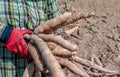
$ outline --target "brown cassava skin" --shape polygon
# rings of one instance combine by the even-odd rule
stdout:
[[[96,54],[92,54],[93,57],[96,63],[97,64],[102,67],[103,67],[103,65],[97,56],[94,55]]]
[[[53,42],[65,48],[66,49],[70,50],[71,51],[76,51],[78,49],[76,45],[72,44],[71,43],[64,39],[59,37],[58,35],[58,37],[53,35],[54,34],[40,34],[36,35],[38,36],[45,41],[49,42]]]
[[[34,33],[36,34],[41,33],[45,33],[49,32],[47,33],[53,32],[53,30],[62,26],[61,24],[63,24],[70,18],[71,14],[70,12],[66,12],[68,13],[61,14],[61,15],[57,17],[47,21],[42,25],[41,25],[36,28],[35,27]]]
[[[72,52],[68,50],[61,47],[58,48],[57,46],[53,51],[52,49],[52,53],[57,56],[58,56],[71,57],[76,54],[76,52]]]
[[[46,42],[48,46],[52,52],[55,56],[67,57],[71,57],[76,54],[76,52],[72,52],[56,44],[52,42]]]
[[[53,38],[53,40],[55,39],[55,41],[52,42],[46,42],[47,43],[47,45],[52,50],[52,52],[54,55],[58,55],[58,56],[72,56],[72,55],[75,55],[76,53],[75,51],[70,51],[69,49],[71,49],[71,50],[77,50],[77,47],[74,45],[70,43],[66,40],[65,41],[61,41],[60,39],[64,40],[64,39],[62,39],[62,37],[59,34],[58,37],[53,35],[51,36],[51,35],[47,35],[47,38],[46,35],[40,34],[41,37],[48,40],[50,39],[50,41],[52,40],[52,38]],[[57,39],[58,43],[61,41],[61,42],[64,42],[65,44],[62,44],[63,46],[69,45],[67,47],[64,47],[64,48],[54,43],[53,42],[56,42]],[[25,38],[29,40],[29,35],[28,34],[24,35]],[[33,53],[31,54],[31,52],[29,52],[30,54],[32,55]],[[65,48],[68,48],[68,49],[65,49]],[[68,42],[66,43],[66,41]],[[66,32],[69,33],[69,32]],[[51,38],[51,37],[53,37]],[[69,46],[69,48],[68,47]],[[73,29],[72,29],[73,30]],[[75,29],[74,30],[75,30]],[[57,37],[57,38],[56,37]],[[55,39],[56,38],[56,39]],[[74,46],[75,46],[75,47]],[[30,49],[31,50],[31,49]],[[34,49],[35,50],[35,49]]]
[[[104,72],[112,74],[119,74],[119,71],[112,71],[104,68],[96,64],[91,62],[91,61],[80,58],[76,56],[74,56],[72,57],[75,62],[85,65],[85,66],[93,68],[98,70]]]
[[[80,64],[78,65],[79,67],[84,73],[86,77],[90,77],[90,76],[86,70],[87,69],[83,69],[85,68]]]
[[[66,67],[71,71],[77,75],[84,77],[88,77],[90,76],[85,76],[84,72],[80,70],[77,66],[70,61],[69,60],[58,57],[56,57],[61,65],[65,66]]]
[[[66,77],[66,76],[63,71],[57,60],[55,58],[50,50],[47,46],[44,41],[37,36],[35,35],[31,35],[30,41],[31,39],[40,53],[43,61],[48,70],[49,70],[52,77]]]
[[[35,67],[33,62],[27,65],[23,74],[23,77],[33,77],[34,71],[35,70],[34,67]]]
[[[92,16],[94,16],[94,14],[93,13],[85,15],[84,14],[80,14],[67,12],[63,14],[61,14],[61,15],[57,17],[47,21],[42,25],[41,25],[36,28],[35,28],[34,32],[35,34],[42,33],[49,33],[54,31],[59,28],[63,26],[67,26],[65,25],[72,23],[76,21],[84,18],[88,18]]]
[[[39,58],[39,54],[34,46],[35,45],[31,45],[33,44],[29,42],[28,46],[29,48],[29,53],[31,56],[38,70],[42,72],[44,71],[43,67],[43,63],[40,57]]]
[[[39,70],[35,70],[34,76],[32,77],[41,77],[41,72]],[[36,67],[36,69],[37,69],[37,68]]]
[[[64,32],[68,35],[66,36],[70,36],[75,30],[79,29],[78,25],[77,27],[75,27],[69,30],[67,30]]]
[[[71,15],[70,19],[67,20],[66,23],[63,24],[63,26],[73,23],[81,19],[90,18],[88,17],[95,16],[95,14],[93,13],[86,14],[74,13],[74,11]]]

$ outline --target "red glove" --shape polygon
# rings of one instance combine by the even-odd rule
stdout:
[[[23,35],[26,34],[30,34],[33,32],[29,30],[20,30],[13,28],[12,32],[10,36],[10,37],[6,43],[6,45],[9,51],[13,53],[19,54],[23,57],[27,57],[25,58],[29,57],[28,51],[28,47],[24,39]]]

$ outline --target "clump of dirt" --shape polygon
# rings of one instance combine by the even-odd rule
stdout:
[[[91,13],[91,12],[95,13],[95,17],[94,15],[93,17],[81,20],[79,23],[72,24],[71,23],[72,27],[77,26],[79,26],[79,30],[75,31],[70,38],[70,39],[73,43],[77,44],[79,48],[78,55],[79,56],[85,59],[90,60],[91,60],[93,54],[97,56],[101,62],[104,68],[110,69],[113,70],[119,70],[120,72],[120,4],[120,0],[58,0],[59,8],[60,8],[60,12],[63,13],[69,11],[76,11],[83,14],[86,13]],[[88,72],[91,77],[103,77],[103,75],[99,75],[99,71],[90,68],[84,67],[84,69]],[[78,77],[75,75],[71,75],[69,72],[68,77]],[[68,26],[69,27],[65,27],[65,29],[72,28]],[[116,75],[112,77],[120,77],[120,76]],[[98,73],[98,74],[94,74],[97,73]]]

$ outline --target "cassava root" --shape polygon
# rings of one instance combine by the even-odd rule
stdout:
[[[72,57],[75,62],[79,63],[84,65],[98,70],[103,72],[115,74],[119,74],[119,72],[117,71],[112,71],[104,68],[96,64],[91,62],[91,61],[83,59],[79,57],[75,56]]]
[[[34,68],[35,70],[34,66],[34,62],[33,62],[29,64],[28,64],[25,69],[23,76],[24,77],[33,77],[34,73]]]
[[[47,21],[43,24],[39,26],[36,28],[35,27],[34,33],[36,34],[41,33],[45,33],[50,32],[48,33],[53,32],[53,28],[54,29],[57,27],[61,27],[63,25],[60,25],[64,23],[71,17],[71,13],[70,12],[66,12],[68,13],[65,13],[57,17]]]
[[[94,13],[83,15],[85,14],[80,14],[76,13],[78,14],[67,12],[63,14],[61,14],[61,15],[57,17],[47,21],[43,24],[37,27],[34,31],[35,34],[42,33],[49,33],[54,31],[59,28],[63,26],[65,26],[78,20],[91,17],[92,16],[94,16]]]
[[[58,56],[64,56],[62,57],[66,56],[64,57],[70,57],[77,54],[76,53],[75,51],[73,52],[74,51],[70,51],[54,43],[50,42],[46,42],[48,46],[53,54],[53,55]]]
[[[29,47],[29,53],[33,59],[35,64],[37,68],[40,72],[44,72],[44,70],[43,65],[44,65],[41,58],[40,57],[36,49],[32,43],[30,41],[28,45]]]
[[[58,57],[56,57],[61,65],[65,66],[66,67],[71,71],[77,75],[80,76],[85,77],[89,77],[91,76],[86,76],[83,71],[80,71],[82,70],[78,68],[75,64],[70,61],[69,60]]]
[[[32,40],[37,49],[41,55],[42,58],[44,62],[46,67],[47,67],[50,72],[52,77],[66,77],[63,71],[62,70],[62,69],[58,62],[53,55],[50,50],[44,42],[44,41],[37,36],[35,35],[31,35],[30,38],[30,40]]]
[[[76,51],[78,49],[76,45],[72,44],[66,40],[63,39],[59,37],[55,36],[52,34],[39,34],[37,35],[45,41],[49,42],[53,42],[67,49],[72,51]]]
[[[66,13],[62,15],[48,21],[36,28],[34,32],[37,35],[29,35],[26,37],[30,40],[30,44],[31,43],[36,47],[33,47],[37,49],[33,51],[35,52],[29,51],[29,52],[31,55],[35,64],[35,68],[37,67],[41,68],[39,63],[40,62],[41,62],[41,65],[47,67],[48,71],[48,73],[50,73],[52,77],[66,77],[66,76],[63,71],[60,65],[64,65],[66,67],[74,73],[80,76],[84,77],[88,77],[90,76],[86,73],[85,73],[79,69],[77,67],[72,61],[79,63],[88,67],[90,67],[106,73],[114,74],[118,74],[120,72],[116,71],[112,71],[104,68],[99,65],[95,64],[93,66],[93,63],[91,61],[80,58],[75,55],[77,54],[72,52],[75,52],[77,50],[77,46],[74,45],[68,42],[68,41],[61,38],[61,37],[59,34],[58,37],[53,35],[48,35],[48,33],[50,33],[59,28],[66,25],[71,23],[82,18],[87,18],[93,15],[94,14],[89,15],[75,14],[74,15],[71,13]],[[48,45],[50,44],[47,42],[52,42],[56,44],[51,48]],[[70,35],[75,29],[72,31],[71,32],[67,32],[65,33],[68,34],[69,37]],[[40,71],[36,70],[38,71],[37,74],[40,74],[41,71],[39,70]],[[63,57],[63,55],[66,56],[68,57]],[[54,49],[54,46],[56,47]],[[42,67],[43,69],[45,68],[43,67]],[[69,34],[67,33],[71,33]],[[62,39],[62,41],[60,40]],[[40,60],[39,62],[38,61],[39,60]],[[36,53],[37,52],[39,53]]]

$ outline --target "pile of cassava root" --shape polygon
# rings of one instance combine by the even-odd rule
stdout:
[[[51,76],[49,77],[66,77],[66,75],[63,71],[64,68],[62,66],[66,67],[69,70],[73,73],[81,77],[90,77],[90,75],[83,69],[76,67],[78,66],[74,64],[74,62],[79,63],[84,66],[95,69],[99,71],[106,76],[119,74],[119,72],[117,71],[111,70],[104,68],[97,57],[94,54],[94,57],[97,63],[95,63],[91,61],[85,59],[79,58],[81,57],[76,56],[76,52],[78,49],[76,45],[70,43],[70,42],[65,38],[70,36],[72,32],[79,28],[77,27],[76,27],[70,30],[62,32],[62,33],[57,34],[53,34],[53,32],[61,27],[69,24],[81,19],[86,18],[93,16],[95,15],[93,14],[85,14],[87,15],[81,14],[72,13],[66,12],[68,13],[61,14],[61,15],[57,17],[47,21],[43,24],[39,26],[35,29],[33,34],[31,35],[26,34],[24,37],[26,38],[24,39],[30,40],[28,44],[29,48],[29,53],[31,56],[33,60],[33,62],[27,65],[25,70],[24,73],[23,77],[41,77],[41,73],[48,74]]]

